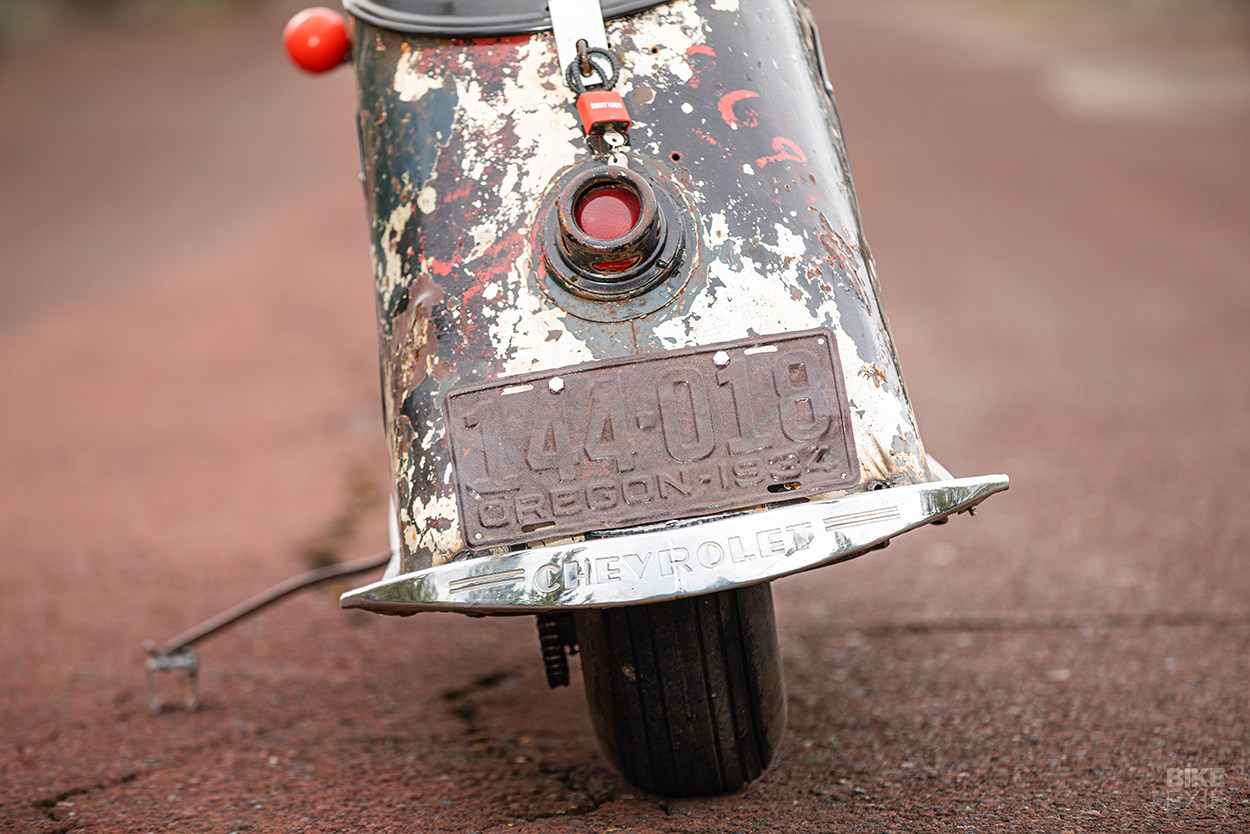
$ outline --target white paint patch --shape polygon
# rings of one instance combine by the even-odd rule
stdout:
[[[708,225],[708,234],[711,240],[718,241],[724,240],[728,233],[728,225],[726,217],[724,213],[715,213],[711,215]]]
[[[686,114],[692,114],[694,109],[693,105],[689,102],[683,102],[680,109]]]
[[[572,164],[585,154],[584,138],[554,58],[553,39],[548,35],[539,35],[519,47],[511,76],[484,84],[472,73],[454,78],[457,100],[455,129],[457,159],[461,160],[461,177],[479,182],[492,170],[500,178],[496,193],[501,203],[486,216],[479,216],[464,233],[474,243],[463,262],[468,269],[497,245],[499,233],[526,227],[556,171]],[[588,348],[567,332],[563,320],[565,314],[537,293],[530,283],[531,260],[527,245],[506,279],[485,285],[481,299],[487,303],[481,311],[499,356],[505,360],[505,375],[546,367],[554,368],[595,358]],[[431,433],[419,441],[429,449],[442,438]],[[546,341],[551,331],[561,333],[558,339]],[[446,513],[454,517],[454,505]],[[508,148],[501,157],[499,147]]]
[[[567,90],[555,71],[550,37],[536,37],[519,48],[514,76],[487,90],[472,76],[456,79],[457,95],[456,136],[462,142],[456,151],[464,161],[462,170],[466,179],[481,179],[488,165],[504,165],[503,178],[499,192],[503,202],[495,216],[484,220],[497,229],[510,226],[530,211],[549,181],[552,172],[575,161],[578,141],[582,138],[580,127],[567,103]],[[501,145],[511,150],[502,160],[495,148]],[[544,160],[542,165],[531,164],[534,159]]]
[[[771,245],[761,240],[761,247],[773,253],[782,259],[802,259],[806,252],[806,242],[802,236],[781,223],[777,223],[773,225],[777,235],[777,245]]]
[[[380,295],[384,296],[389,295],[400,282],[402,276],[405,253],[400,251],[396,245],[412,215],[414,207],[410,201],[403,201],[391,213],[384,223],[379,237],[382,248],[381,258],[375,257],[375,264],[379,264],[381,268],[375,276],[375,284]]]
[[[450,530],[438,530],[432,527],[427,527],[422,531],[417,524],[408,523],[404,524],[404,538],[410,552],[415,553],[424,550],[432,554],[432,564],[436,565],[444,563],[464,546],[458,525],[454,525]],[[412,516],[419,519],[438,518],[457,518],[456,499],[452,496],[441,493],[429,496],[424,500],[416,496],[412,503]]]
[[[497,313],[489,328],[493,342],[500,347],[500,354],[505,358],[504,375],[518,374],[538,369],[552,369],[600,358],[567,330],[563,319],[566,314],[553,306],[545,297],[531,289],[527,276],[532,266],[528,250],[513,266],[507,281],[508,286],[517,288],[513,304],[497,306]],[[547,335],[555,331],[560,335],[555,340],[547,341]]]
[[[707,42],[706,24],[694,3],[689,0],[679,0],[655,9],[630,21],[636,30],[633,39],[635,44],[648,45],[657,49],[648,75],[657,89],[665,89],[675,81],[683,85],[693,77],[693,71],[686,59],[685,48],[691,44],[702,44]],[[621,30],[625,24],[622,19],[615,19],[608,24],[608,38],[611,43],[620,43],[622,35]],[[737,2],[737,0],[721,0],[721,2]]]
[[[437,203],[437,197],[435,189],[430,185],[426,185],[418,194],[416,202],[417,208],[424,214],[428,214],[434,211]]]
[[[393,84],[400,100],[410,102],[418,100],[431,90],[444,88],[446,81],[445,77],[419,74],[415,69],[416,64],[422,56],[422,52],[414,50],[401,57],[397,64]]]
[[[739,0],[713,0],[711,7],[715,10],[727,12],[739,12]]]
[[[475,245],[466,257],[466,261],[470,262],[484,255],[497,240],[497,229],[490,225],[480,225],[473,230],[472,235]],[[492,284],[496,288],[498,292],[498,284]]]
[[[746,336],[748,327],[757,334],[770,334],[799,329],[796,321],[811,327],[811,315],[801,301],[782,291],[774,277],[767,276],[751,258],[742,256],[740,270],[721,260],[709,262],[708,268],[711,285],[724,285],[713,292],[706,288],[699,294],[687,316],[671,319],[655,327],[654,332],[666,347],[674,348],[688,345],[740,339]],[[732,311],[716,307],[717,302],[733,298]]]

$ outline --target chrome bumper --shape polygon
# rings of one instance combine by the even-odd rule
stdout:
[[[1009,487],[1006,475],[990,475],[902,486],[828,500],[819,500],[703,522],[673,522],[641,531],[533,548],[500,556],[453,562],[389,578],[342,594],[341,606],[394,614],[441,611],[481,614],[531,613],[580,607],[606,607],[659,601],[754,584],[852,558],[885,543],[898,534],[974,508],[986,498]]]

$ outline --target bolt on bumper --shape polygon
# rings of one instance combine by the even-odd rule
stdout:
[[[341,606],[392,614],[408,614],[423,611],[452,611],[469,614],[510,614],[648,603],[751,585],[852,558],[882,545],[898,534],[975,508],[984,499],[1009,487],[1007,475],[989,475],[896,487],[731,516],[710,521],[672,522],[637,531],[533,548],[499,556],[453,562],[382,580],[341,595]]]

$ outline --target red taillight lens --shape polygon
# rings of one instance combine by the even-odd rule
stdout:
[[[631,232],[638,223],[641,213],[641,204],[638,194],[631,189],[620,185],[610,183],[590,188],[577,199],[574,212],[576,225],[587,235],[600,240],[614,240]]]

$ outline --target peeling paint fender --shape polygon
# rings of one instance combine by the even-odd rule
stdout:
[[[740,5],[736,0],[676,0],[607,21],[608,42],[621,70],[618,86],[633,122],[626,147],[614,149],[584,134],[549,31],[460,39],[397,31],[358,19],[354,43],[364,187],[369,216],[385,419],[394,487],[394,556],[386,576],[408,575],[458,561],[500,559],[518,547],[550,547],[557,543],[536,537],[508,547],[476,548],[466,539],[444,406],[448,393],[473,383],[737,340],[826,328],[836,341],[858,474],[852,485],[821,495],[823,502],[884,487],[916,485],[950,477],[929,465],[904,384],[863,230],[837,114],[806,8],[785,0]],[[658,295],[624,300],[614,309],[565,298],[544,283],[540,230],[553,203],[553,190],[569,172],[594,161],[623,165],[657,183],[685,216],[681,279]],[[356,595],[352,605],[369,608],[367,596]]]

